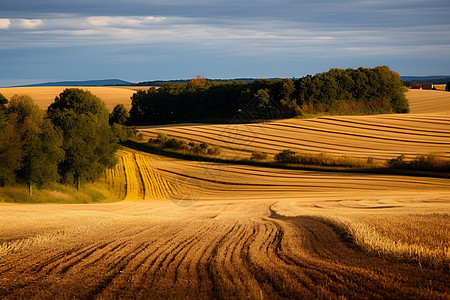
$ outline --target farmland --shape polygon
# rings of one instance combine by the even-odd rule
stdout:
[[[450,144],[450,93],[441,91],[411,90],[406,93],[410,102],[411,114],[393,114],[366,116],[335,116],[310,119],[291,119],[249,124],[221,124],[217,125],[187,124],[164,126],[154,126],[140,127],[141,133],[147,138],[154,137],[159,133],[164,133],[177,138],[197,142],[204,142],[221,147],[224,156],[234,159],[250,158],[253,151],[260,151],[272,155],[278,153],[284,149],[307,153],[325,153],[338,156],[343,155],[354,157],[366,158],[371,157],[375,159],[384,160],[392,158],[402,154],[409,158],[413,158],[420,154],[427,154],[431,153],[443,157],[450,158],[449,148]]]
[[[123,104],[127,109],[131,109],[131,102],[130,98],[137,90],[146,89],[149,87],[117,86],[107,86],[103,87],[74,87],[87,90],[99,97],[105,102],[106,106],[110,111],[118,104]],[[35,101],[42,109],[46,109],[63,90],[71,87],[15,87],[13,88],[0,88],[0,93],[4,95],[8,99],[15,94],[26,94],[32,97]]]
[[[448,298],[450,251],[450,178],[293,170],[201,161],[187,161],[123,149],[118,152],[119,163],[102,177],[100,184],[107,186],[114,197],[126,200],[113,203],[91,204],[53,204],[23,205],[0,203],[0,298],[23,298],[248,298],[268,299],[289,298]],[[194,124],[145,127],[140,129],[147,138],[163,132],[185,140],[204,141],[224,149],[222,155],[230,157],[247,157],[253,149],[273,154],[288,148],[297,151],[366,157],[384,160],[403,153],[410,157],[431,152],[445,158],[449,157],[450,123],[448,98],[435,99],[435,91],[408,91],[412,114],[293,119],[246,125],[204,125]]]

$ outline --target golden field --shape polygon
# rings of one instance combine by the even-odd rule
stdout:
[[[118,104],[122,104],[129,110],[131,107],[131,102],[130,97],[138,90],[145,90],[149,87],[133,86],[119,86],[85,87],[71,87],[68,86],[64,87],[24,87],[4,88],[0,88],[0,93],[4,95],[8,99],[15,94],[26,94],[32,97],[35,101],[42,109],[46,109],[63,90],[67,88],[78,88],[89,91],[103,100],[110,111]]]
[[[325,153],[337,156],[345,155],[351,157],[367,158],[371,157],[375,159],[384,160],[403,154],[408,158],[413,158],[421,154],[432,154],[450,159],[450,93],[441,91],[409,90],[407,94],[411,109],[411,114],[394,114],[363,116],[333,116],[310,119],[291,119],[249,124],[221,124],[217,125],[189,124],[138,127],[145,138],[156,137],[158,133],[164,133],[173,137],[187,141],[204,142],[221,147],[223,155],[231,159],[237,159],[250,158],[253,151],[263,152],[271,156],[285,149],[305,153]]]
[[[174,159],[123,149],[118,152],[119,163],[98,182],[117,198],[126,200],[113,203],[91,204],[53,204],[23,205],[0,203],[0,297],[6,299],[29,298],[78,298],[101,299],[120,298],[157,299],[182,298],[193,299],[374,298],[421,298],[448,299],[450,276],[450,178],[295,170]],[[154,126],[141,129],[149,137],[161,132],[189,140],[204,141],[223,147],[223,156],[242,157],[254,150],[275,153],[282,149],[385,159],[399,153],[410,155],[432,152],[448,158],[450,141],[450,116],[443,108],[433,109],[435,94],[410,92],[412,114],[347,117],[329,117],[305,120],[287,120],[247,125],[212,125]],[[414,105],[428,102],[429,108]]]

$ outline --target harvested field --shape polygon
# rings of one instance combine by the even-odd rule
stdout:
[[[325,153],[335,155],[345,155],[353,157],[388,159],[404,154],[409,158],[413,158],[420,154],[427,154],[431,153],[449,158],[450,136],[450,115],[413,114],[395,115],[356,116],[324,117],[313,119],[290,119],[263,123],[247,124],[206,125],[196,124],[185,124],[173,126],[161,126],[141,127],[140,131],[146,138],[155,137],[159,133],[164,133],[174,137],[188,141],[204,142],[221,147],[223,155],[230,158],[251,158],[251,151],[260,151],[273,155],[285,149],[307,153]]]
[[[138,90],[145,90],[149,87],[117,86],[113,86],[109,87],[26,87],[4,88],[0,88],[0,92],[8,99],[15,94],[26,94],[32,97],[37,105],[39,105],[42,109],[46,109],[63,90],[67,88],[78,88],[90,91],[90,92],[99,97],[105,102],[107,108],[111,111],[118,104],[122,104],[129,110],[131,107],[131,102],[130,97]]]
[[[338,156],[342,155],[365,158],[371,157],[383,160],[394,158],[401,154],[405,154],[407,158],[413,158],[421,154],[430,154],[450,158],[450,93],[441,91],[409,90],[407,94],[411,108],[411,114],[402,114],[362,116],[332,116],[313,119],[293,119],[251,124],[222,124],[218,125],[188,124],[139,127],[145,138],[155,137],[159,133],[164,133],[176,138],[189,141],[204,142],[221,147],[223,156],[233,159],[250,158],[253,151],[258,151],[273,155],[285,149],[307,153],[325,153]]]
[[[444,115],[450,115],[450,93],[443,90],[409,90],[406,94],[408,100],[410,104],[411,113],[430,113]]]
[[[136,171],[151,163],[154,176],[174,187],[190,187],[190,193],[168,192],[166,200],[130,201],[97,205],[1,205],[0,250],[0,297],[8,299],[33,297],[124,298],[321,298],[342,296],[356,298],[361,296],[405,298],[446,298],[449,292],[447,284],[450,279],[448,271],[449,251],[450,179],[310,172],[184,161],[121,151],[123,169],[135,169],[134,175],[127,175],[127,182],[140,177]],[[116,173],[108,176],[114,183],[124,175]],[[414,234],[409,234],[411,227],[404,228],[405,222],[414,226]],[[132,199],[136,200],[137,192],[132,190]],[[135,184],[143,197],[146,193]]]
[[[291,192],[259,197],[254,191],[252,196],[224,198],[218,194],[219,200],[198,201],[193,206],[183,207],[167,201],[131,202],[97,205],[57,205],[23,206],[2,205],[2,224],[0,236],[3,242],[0,269],[0,297],[8,299],[37,297],[42,298],[152,298],[320,298],[344,296],[358,299],[362,295],[379,298],[447,298],[449,274],[445,267],[433,267],[386,258],[360,249],[356,244],[345,239],[341,232],[319,218],[294,215],[304,209],[311,213],[315,205],[336,206],[342,201],[348,206],[361,204],[357,193],[344,193],[337,188],[327,197],[313,193],[300,194]],[[410,206],[412,211],[432,210],[450,199],[421,190],[389,197],[385,191],[365,199],[364,208],[346,208],[347,213],[362,219],[369,209],[375,216],[381,209],[387,216],[376,218],[381,221],[392,219],[391,212]],[[397,208],[382,208],[376,198],[388,196],[385,201]],[[435,197],[432,204],[419,200],[430,196]],[[290,216],[282,216],[275,212],[288,210]],[[422,211],[423,218],[428,218],[428,214]],[[447,221],[438,225],[449,226]],[[321,209],[316,207],[316,213],[321,213]]]

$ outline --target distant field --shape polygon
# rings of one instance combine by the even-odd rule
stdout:
[[[129,110],[131,107],[131,102],[130,97],[138,90],[145,90],[149,88],[142,86],[137,87],[131,86],[113,86],[109,87],[28,87],[6,88],[0,88],[0,92],[8,99],[15,94],[29,94],[42,109],[46,109],[63,90],[67,88],[78,88],[87,90],[101,98],[105,102],[106,106],[110,111],[118,104],[122,104]]]
[[[436,89],[437,90],[445,91],[445,88],[446,84],[435,84],[434,86]]]
[[[443,90],[410,90],[406,94],[408,101],[409,101],[411,113],[415,114],[418,113],[429,113],[446,115],[450,115],[450,93]]]

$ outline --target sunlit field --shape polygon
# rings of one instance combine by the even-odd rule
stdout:
[[[108,170],[97,184],[106,190],[118,202],[93,204],[20,204],[0,203],[0,297],[8,299],[27,298],[78,298],[101,299],[120,298],[201,299],[362,298],[428,298],[447,299],[450,294],[450,178],[287,169],[170,158],[123,148],[117,153],[119,162],[114,169]],[[411,156],[432,153],[448,159],[450,142],[450,100],[441,91],[408,91],[412,114],[367,116],[338,116],[313,119],[293,119],[246,125],[174,125],[145,127],[140,130],[146,138],[165,133],[189,141],[202,141],[221,147],[223,157],[249,157],[252,151],[262,151],[272,155],[284,149],[370,158],[382,161],[400,154]]]
[[[106,106],[110,111],[118,104],[123,104],[127,109],[131,109],[131,102],[130,97],[138,90],[145,90],[149,87],[133,86],[106,86],[104,87],[26,87],[4,88],[0,88],[0,93],[4,95],[8,99],[15,94],[26,94],[32,97],[35,101],[42,109],[46,109],[63,90],[67,88],[78,88],[87,90],[99,97],[105,102]]]

